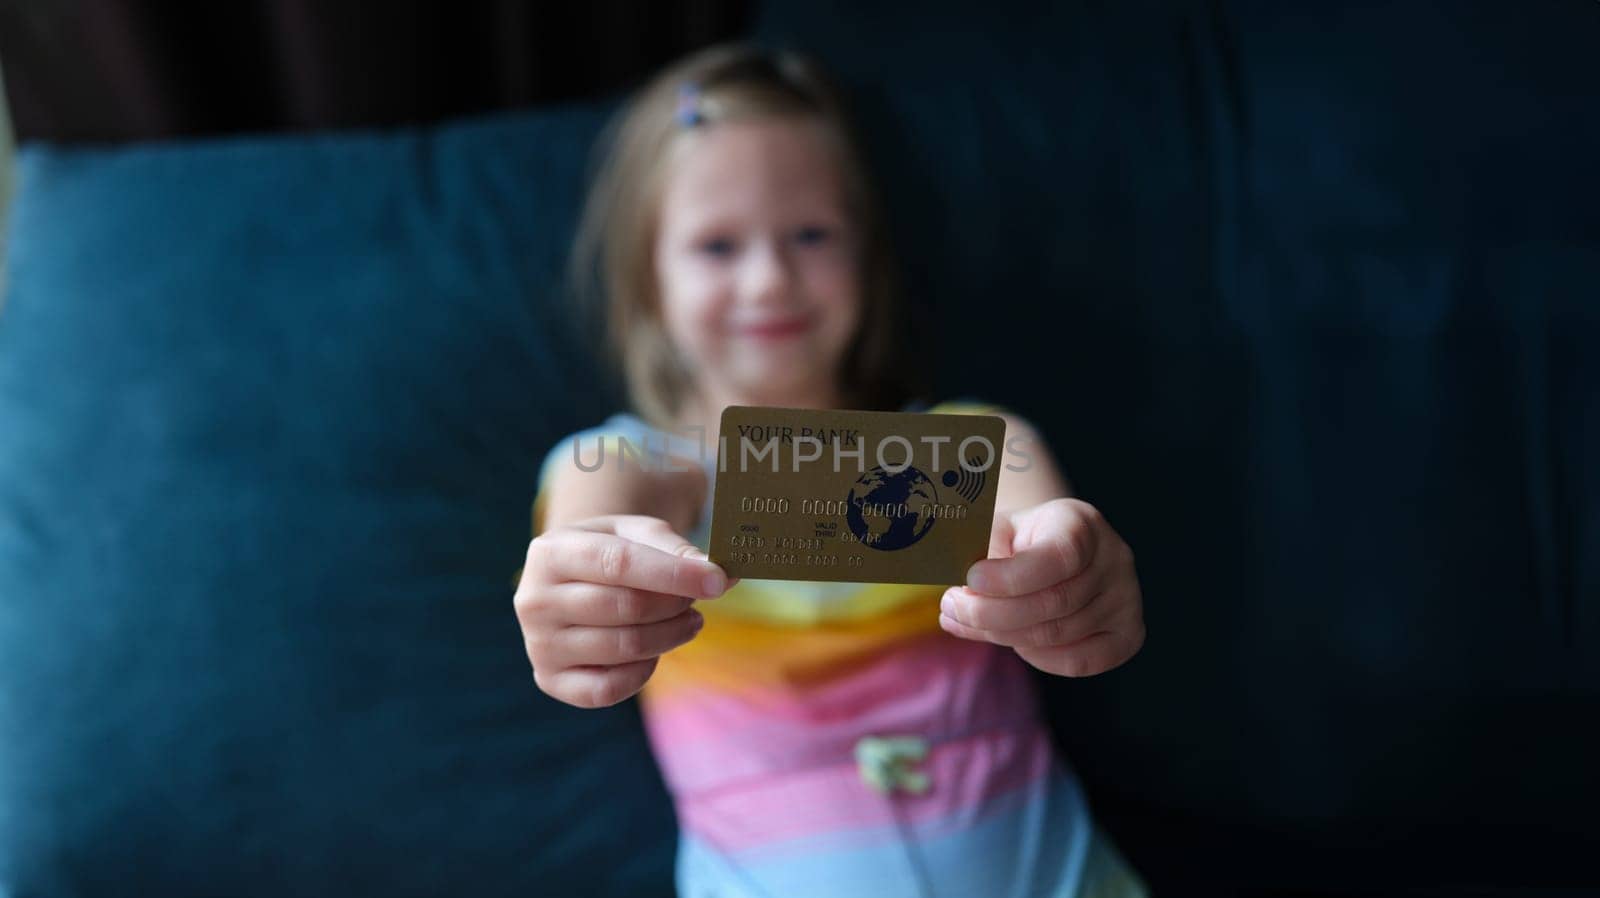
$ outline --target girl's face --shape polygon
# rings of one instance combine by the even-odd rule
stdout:
[[[836,400],[836,373],[859,319],[860,294],[855,238],[843,200],[843,183],[830,137],[816,122],[777,120],[716,123],[688,141],[670,165],[663,195],[653,260],[667,333],[690,366],[703,397],[730,403],[801,406],[819,405]]]

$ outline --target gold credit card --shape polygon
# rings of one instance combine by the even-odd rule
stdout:
[[[941,584],[964,584],[969,565],[987,555],[1005,436],[1005,420],[999,416],[731,406],[721,416],[709,556],[732,576],[769,579]]]

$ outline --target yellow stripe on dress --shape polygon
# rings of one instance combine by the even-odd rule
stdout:
[[[656,671],[645,688],[648,699],[664,696],[686,686],[738,693],[811,688],[848,673],[894,647],[917,639],[945,635],[938,624],[939,602],[944,586],[892,586],[899,601],[872,617],[826,620],[804,627],[761,620],[730,611],[723,603],[744,593],[752,606],[761,605],[768,581],[742,581],[718,598],[695,602],[706,622],[694,639],[661,656]],[[886,584],[858,585],[865,592],[890,589]]]

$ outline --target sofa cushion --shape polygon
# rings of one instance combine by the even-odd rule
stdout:
[[[670,808],[631,705],[591,712],[550,701],[533,684],[512,608],[513,574],[522,564],[538,462],[557,437],[594,421],[614,400],[565,331],[557,290],[589,147],[607,110],[603,104],[482,118],[430,129],[142,146],[109,151],[31,145],[22,150],[0,336],[0,894],[669,894],[675,838]]]

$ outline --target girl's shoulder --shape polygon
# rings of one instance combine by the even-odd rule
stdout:
[[[545,484],[557,466],[564,463],[582,466],[601,463],[626,453],[634,459],[655,459],[667,454],[683,458],[697,458],[702,454],[691,436],[662,430],[632,412],[620,411],[612,414],[601,422],[562,437],[548,450],[539,471],[539,484]]]
[[[581,457],[583,447],[592,446],[603,437],[611,436],[637,440],[644,436],[646,423],[630,414],[620,412],[611,415],[597,424],[566,434],[555,441],[546,452],[539,470],[538,482],[542,486],[549,482],[550,476],[558,464],[577,453]]]
[[[963,395],[937,402],[929,402],[925,400],[915,400],[904,410],[933,413],[956,414],[975,414],[1010,415],[1014,414],[1009,408],[1001,404],[970,395]]]
[[[613,489],[632,495],[632,487],[623,483],[654,476],[653,472],[666,470],[681,471],[693,469],[698,459],[701,470],[709,470],[715,463],[708,464],[693,435],[659,429],[632,412],[615,412],[599,423],[562,436],[548,449],[538,469],[532,515],[534,534],[543,530],[544,512],[553,489],[562,477],[576,476],[573,472],[580,471],[592,474],[603,469],[608,473],[603,481],[590,481],[586,489]],[[666,467],[669,458],[674,467]]]

